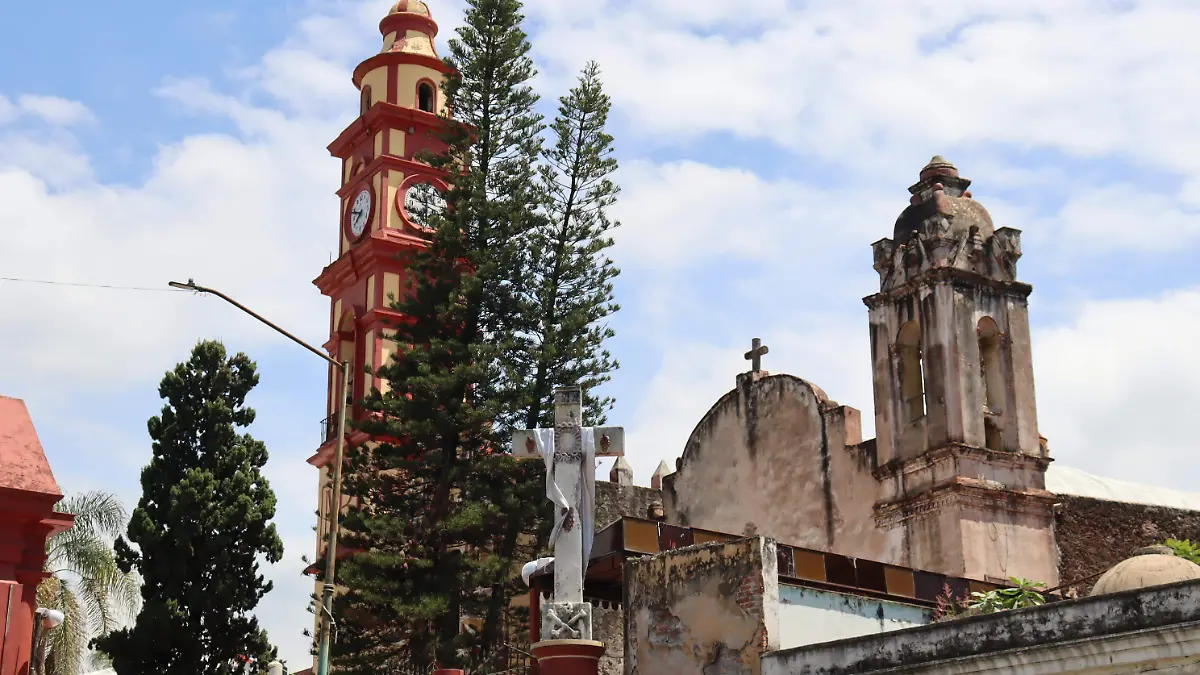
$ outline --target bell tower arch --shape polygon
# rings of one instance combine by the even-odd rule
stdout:
[[[1058,578],[1052,527],[1052,495],[1045,490],[1044,474],[1050,459],[1038,435],[1027,300],[1033,287],[1017,279],[1016,263],[1020,256],[1020,230],[994,227],[990,214],[967,190],[971,183],[951,163],[936,155],[920,172],[919,181],[910,188],[910,204],[897,219],[892,236],[872,245],[881,290],[865,299],[870,319],[878,462],[883,498],[876,506],[877,524],[893,533],[908,565],[981,579],[1021,576],[1053,584]]]

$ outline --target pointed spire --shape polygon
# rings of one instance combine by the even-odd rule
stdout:
[[[654,489],[662,489],[662,478],[672,473],[664,459],[659,464],[651,478],[651,487]]]
[[[610,482],[616,483],[619,486],[633,486],[633,470],[625,458],[622,456],[617,458],[610,471],[609,478]]]

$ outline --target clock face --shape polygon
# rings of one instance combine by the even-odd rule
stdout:
[[[404,207],[409,222],[415,226],[430,229],[433,225],[433,218],[440,215],[445,211],[447,204],[441,190],[431,183],[417,183],[407,189],[404,199]]]
[[[370,217],[372,204],[372,198],[369,189],[364,188],[357,194],[352,203],[349,219],[350,231],[353,237],[360,237],[365,231]]]

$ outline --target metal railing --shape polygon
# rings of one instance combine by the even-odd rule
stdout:
[[[321,443],[322,445],[334,439],[336,435],[339,411],[335,411],[320,422],[321,428]]]

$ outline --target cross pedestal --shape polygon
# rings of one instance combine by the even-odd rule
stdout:
[[[621,427],[582,428],[582,394],[579,386],[555,389],[555,425],[553,429],[533,429],[513,432],[513,453],[516,458],[541,458],[547,464],[547,496],[556,504],[555,525],[550,538],[554,548],[554,588],[552,601],[541,607],[540,636],[544,639],[531,647],[538,661],[541,675],[559,675],[596,674],[599,656],[604,652],[603,644],[592,639],[591,605],[583,599],[583,583],[595,528],[594,517],[595,458],[624,456],[624,433]]]

